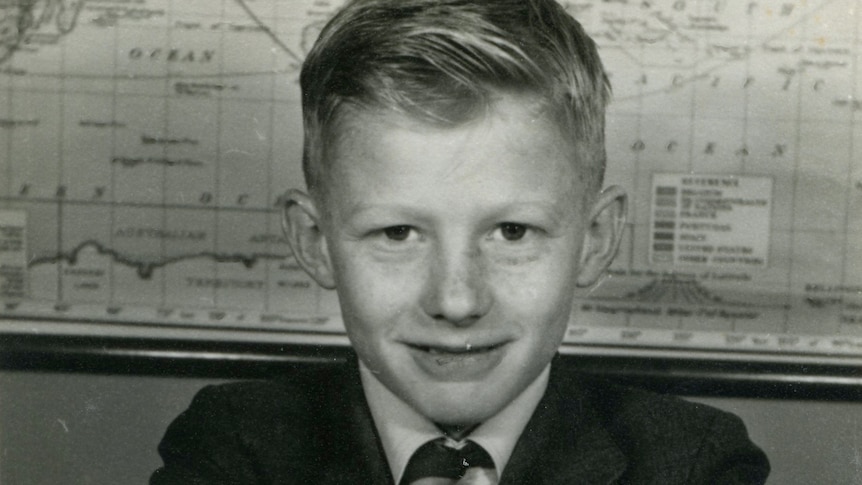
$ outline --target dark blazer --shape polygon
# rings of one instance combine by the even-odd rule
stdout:
[[[392,478],[361,386],[356,364],[298,371],[277,381],[255,381],[208,387],[198,393],[189,408],[170,425],[158,449],[166,464],[151,476],[151,485],[228,484],[393,484]],[[554,365],[545,394],[517,444],[501,478],[501,484],[762,484],[770,471],[766,456],[749,440],[743,423],[735,416],[712,408],[671,397],[599,382]]]

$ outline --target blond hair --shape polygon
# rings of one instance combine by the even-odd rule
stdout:
[[[594,43],[577,22],[554,0],[352,0],[326,26],[304,62],[300,79],[304,125],[303,169],[310,192],[318,192],[327,146],[337,136],[338,120],[346,109],[393,111],[437,126],[456,126],[479,116],[500,92],[527,95],[538,98],[564,131],[570,134],[585,167],[584,177],[590,190],[601,188],[605,165],[604,116],[611,89]]]

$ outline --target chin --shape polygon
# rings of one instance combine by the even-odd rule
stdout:
[[[479,424],[491,418],[502,410],[505,404],[491,403],[476,397],[476,393],[459,394],[451,393],[456,400],[454,402],[425,400],[418,410],[429,419],[437,424],[447,426],[468,427]],[[467,396],[464,398],[459,398],[455,396]],[[477,400],[485,402],[477,404]]]

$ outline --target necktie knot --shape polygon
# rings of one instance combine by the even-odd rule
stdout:
[[[453,483],[463,478],[469,470],[483,468],[493,472],[494,464],[492,459],[482,447],[471,441],[467,441],[463,447],[457,449],[446,445],[446,438],[439,438],[428,442],[418,448],[410,458],[401,481],[401,485],[408,485],[416,483],[423,479],[433,478],[449,480]]]

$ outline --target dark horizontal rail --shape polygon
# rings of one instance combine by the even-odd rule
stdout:
[[[143,338],[11,334],[0,334],[0,369],[10,371],[60,372],[176,377],[204,377],[234,379],[272,377],[297,366],[338,365],[355,356],[348,347],[265,343]],[[706,358],[635,357],[588,355],[565,355],[560,359],[561,365],[573,367],[584,373],[627,385],[635,385],[661,392],[693,396],[749,397],[753,398],[862,401],[862,368],[855,365],[741,361]]]

